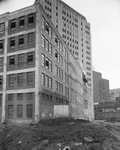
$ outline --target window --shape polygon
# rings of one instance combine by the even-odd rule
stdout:
[[[22,118],[23,114],[23,105],[17,105],[17,118]]]
[[[14,19],[12,20],[11,21],[10,30],[15,30],[16,26],[16,20]]]
[[[19,73],[17,76],[17,85],[21,87],[22,86],[24,85],[24,74],[23,73]]]
[[[45,78],[45,86],[49,88],[49,76],[46,75]]]
[[[68,60],[68,52],[65,48],[65,56]]]
[[[60,78],[63,79],[63,72],[64,71],[60,70]]]
[[[0,40],[0,52],[3,51],[4,47],[4,41],[2,40]]]
[[[27,109],[27,118],[32,118],[33,110],[32,104],[28,104],[27,107],[26,111]]]
[[[11,49],[15,48],[15,37],[11,38],[10,39],[10,47]]]
[[[42,34],[42,47],[46,48],[45,47],[45,38]]]
[[[56,50],[55,51],[55,59],[58,60],[58,54]]]
[[[42,85],[46,86],[45,85],[45,75],[46,74],[42,73]]]
[[[33,52],[29,52],[31,53],[27,53],[27,62],[28,64],[32,64],[33,62]]]
[[[62,53],[63,49],[63,45],[64,44],[60,43],[60,50]]]
[[[34,14],[29,14],[28,17],[28,25],[31,26],[34,24]]]
[[[18,43],[19,47],[23,47],[24,45],[24,35],[20,35],[19,38],[19,42]]]
[[[49,88],[52,89],[52,79],[53,78],[49,77]]]
[[[15,56],[10,56],[9,59],[9,67],[14,67],[15,63]]]
[[[58,68],[55,64],[55,74],[57,77],[57,69],[58,71],[57,67]]]
[[[2,87],[2,80],[3,80],[1,75],[0,78],[0,90]]]
[[[59,84],[59,93],[63,94],[63,85],[61,84]]]
[[[55,81],[55,87],[57,93],[58,91],[58,83],[59,82]]]
[[[49,60],[46,56],[46,69],[49,69]]]
[[[24,54],[19,54],[18,57],[18,66],[20,67],[24,65]]]
[[[8,101],[13,101],[14,99],[14,95],[12,94],[8,94]]]
[[[46,31],[48,35],[49,33],[49,26],[47,22],[46,23]]]
[[[50,26],[49,29],[49,36],[52,37],[52,30]]]
[[[34,76],[33,72],[28,72],[27,75],[27,85],[29,86],[33,86],[34,80]]]
[[[60,56],[60,61],[61,67],[63,64],[63,58],[64,57]]]
[[[0,23],[0,35],[4,34],[5,28],[5,23]]]
[[[47,39],[46,41],[46,51],[48,51],[49,47],[49,43]]]
[[[49,71],[53,72],[52,71],[52,61],[49,60]]]
[[[15,74],[11,74],[10,76],[9,74],[9,87],[14,87],[15,86],[15,82],[16,78]]]
[[[32,93],[27,93],[26,98],[28,100],[33,100],[34,98],[34,93],[30,92]]]
[[[42,15],[42,26],[44,30],[45,28],[45,19]]]
[[[30,32],[32,33],[28,33],[28,35],[27,42],[28,46],[34,46],[35,42],[35,36],[34,32]]]
[[[17,96],[17,100],[21,100],[19,101],[23,100],[23,93],[18,93]]]
[[[4,69],[3,68],[3,58],[0,58],[0,70]]]
[[[23,28],[25,24],[25,18],[24,17],[20,17],[19,20],[19,28]]]
[[[9,118],[13,118],[13,105],[8,105],[8,116]]]
[[[65,86],[65,96],[68,97],[69,97],[69,88]]]
[[[49,43],[49,52],[51,56],[52,54],[52,45],[53,44]]]
[[[42,66],[45,66],[45,56],[46,55],[42,54],[42,64],[41,62]]]

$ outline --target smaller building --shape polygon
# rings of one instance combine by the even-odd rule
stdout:
[[[120,88],[116,88],[118,89],[114,89],[110,90],[109,94],[110,92],[110,101],[115,101],[116,97],[120,97]]]
[[[108,102],[104,102],[96,103],[94,105],[94,110],[95,120],[107,120],[116,121],[120,120],[120,97],[116,97],[115,101]]]

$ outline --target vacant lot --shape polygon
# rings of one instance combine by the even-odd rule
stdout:
[[[23,125],[3,124],[0,125],[0,150],[70,150],[120,150],[120,123],[95,122],[92,123],[81,120],[76,120],[65,118],[66,119],[61,118],[60,119],[46,120],[48,121],[43,120],[38,124]]]

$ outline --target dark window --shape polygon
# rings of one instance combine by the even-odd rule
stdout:
[[[10,39],[10,46],[11,50],[13,48],[15,48],[15,37],[11,38]]]
[[[21,105],[17,105],[17,116],[18,118],[22,118],[23,114],[23,106]]]
[[[20,17],[19,22],[19,28],[23,28],[25,24],[25,18],[24,17]]]
[[[33,63],[33,52],[31,52],[27,54],[27,63],[29,64]]]
[[[16,20],[14,19],[10,21],[12,22],[11,23],[10,28],[11,30],[15,30],[16,26]]]
[[[29,26],[33,25],[34,21],[34,14],[29,14],[28,17],[28,24]]]
[[[27,107],[27,118],[32,118],[33,110],[32,104],[28,104]]]
[[[28,100],[33,100],[34,98],[34,93],[27,93],[26,98]]]
[[[19,73],[17,77],[17,85],[19,86],[23,86],[24,84],[24,74],[23,73]]]
[[[34,76],[33,72],[28,72],[27,75],[27,84],[28,86],[32,86],[34,81]]]
[[[15,63],[15,57],[14,56],[10,56],[9,59],[9,67],[14,67]]]
[[[4,41],[2,39],[0,42],[0,51],[3,51],[4,47]]]
[[[23,93],[18,93],[17,96],[17,100],[21,100],[19,101],[23,100]]]
[[[19,38],[19,44],[18,42],[19,46],[20,47],[24,46],[24,35],[20,35]]]
[[[46,31],[49,35],[49,26],[47,22],[46,23]]]
[[[13,101],[14,99],[14,94],[8,94],[8,101]]]
[[[8,105],[8,116],[9,118],[13,118],[13,105]]]
[[[0,76],[0,90],[2,87],[2,76]]]
[[[28,46],[33,46],[35,43],[35,39],[34,32],[30,33],[28,33],[28,41],[27,42]]]

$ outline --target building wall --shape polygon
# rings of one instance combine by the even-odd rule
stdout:
[[[64,41],[71,51],[76,59],[77,59],[79,63],[81,63],[86,71],[86,75],[89,82],[89,86],[90,86],[92,90],[93,88],[92,82],[93,84],[92,77],[92,63],[91,44],[91,40],[90,27],[90,23],[88,23],[85,17],[79,13],[62,1],[60,0],[36,0],[35,3],[40,3],[47,14],[47,15],[52,21],[55,26],[62,37]]]
[[[10,13],[7,13],[0,16],[0,28],[1,33],[3,29],[4,34],[1,34],[0,40],[2,41],[3,39],[3,46],[1,46],[1,51],[0,58],[3,58],[3,64],[2,68],[3,72],[0,73],[2,77],[2,88],[0,92],[2,96],[2,121],[7,120],[19,121],[21,120],[25,121],[27,120],[29,121],[34,120],[34,116],[35,88],[35,7],[31,7]],[[30,25],[29,19],[31,14],[32,16],[33,15],[34,20]],[[22,16],[24,16],[23,20],[21,24],[21,20],[20,22]],[[30,36],[32,32],[32,39],[30,39]]]
[[[2,121],[23,122],[29,122],[33,121],[38,122],[41,118],[54,117],[54,105],[64,105],[71,106],[72,102],[75,112],[76,112],[75,117],[77,118],[81,118],[81,116],[85,116],[90,119],[89,113],[85,114],[83,106],[83,69],[81,65],[76,60],[66,45],[64,41],[46,14],[40,4],[36,4],[34,5],[11,13],[7,13],[0,16],[0,43],[4,43],[0,45],[0,61],[2,62],[0,76],[0,96],[1,106],[0,111],[2,111]],[[69,115],[73,115],[72,111],[69,111]],[[71,96],[71,86],[73,91]],[[86,100],[89,101],[89,99]]]

